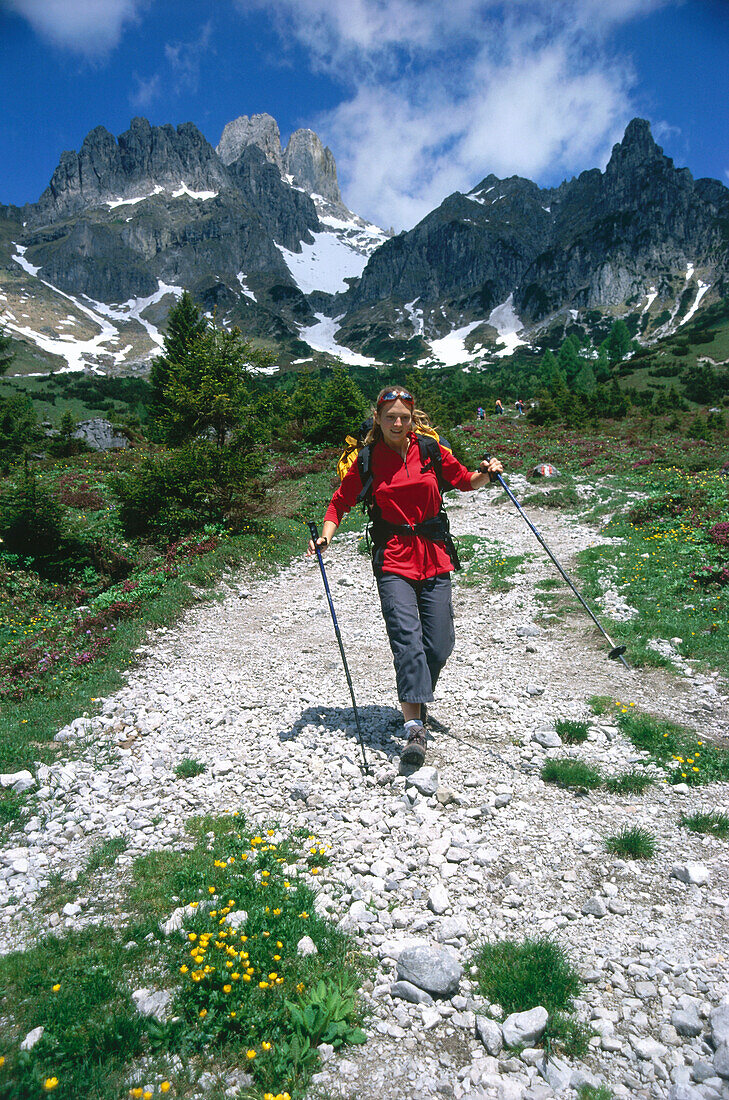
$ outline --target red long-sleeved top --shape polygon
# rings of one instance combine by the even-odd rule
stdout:
[[[423,474],[419,445],[415,433],[409,433],[409,445],[405,461],[381,440],[372,447],[371,468],[373,475],[373,498],[381,510],[383,520],[397,525],[420,523],[439,514],[441,500],[436,473],[431,467]],[[454,567],[442,541],[436,541],[413,535],[393,535],[388,541],[384,550],[383,572],[401,575],[413,580],[421,580],[451,571]],[[355,504],[362,487],[358,464],[354,462],[334,494],[325,514],[325,521],[330,520],[338,526],[342,518]],[[443,478],[461,492],[470,490],[472,474],[446,449],[441,446]]]

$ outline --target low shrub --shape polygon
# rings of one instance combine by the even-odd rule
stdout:
[[[192,778],[206,772],[206,765],[199,761],[193,758],[184,758],[175,767],[174,772],[177,777],[183,779]]]

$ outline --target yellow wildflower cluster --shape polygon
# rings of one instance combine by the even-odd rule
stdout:
[[[129,1089],[129,1096],[134,1100],[152,1100],[154,1093],[151,1089],[140,1086],[136,1086]],[[164,1080],[159,1085],[159,1090],[160,1094],[164,1095],[168,1093],[172,1086],[168,1080]]]

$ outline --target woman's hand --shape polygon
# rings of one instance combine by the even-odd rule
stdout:
[[[479,473],[482,474],[488,475],[491,481],[495,480],[495,475],[503,473],[504,469],[502,463],[497,459],[492,457],[480,463]]]
[[[321,551],[325,550],[329,545],[329,540],[323,535],[317,539],[316,546],[318,546]],[[310,538],[308,545],[307,552],[307,556],[313,556],[316,551],[314,540]]]

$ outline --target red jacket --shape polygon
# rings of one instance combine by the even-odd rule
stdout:
[[[437,515],[441,501],[436,474],[432,467],[422,474],[420,450],[415,433],[410,433],[406,460],[380,440],[372,447],[373,498],[381,510],[383,519],[394,524],[418,524]],[[443,543],[416,536],[393,535],[388,541],[384,551],[383,572],[401,575],[414,580],[421,580],[452,571],[453,565]],[[342,518],[355,504],[362,487],[358,464],[354,462],[333,496],[325,515],[325,521],[330,520],[339,525]],[[443,478],[455,488],[464,491],[470,490],[472,474],[447,450],[441,447]]]

